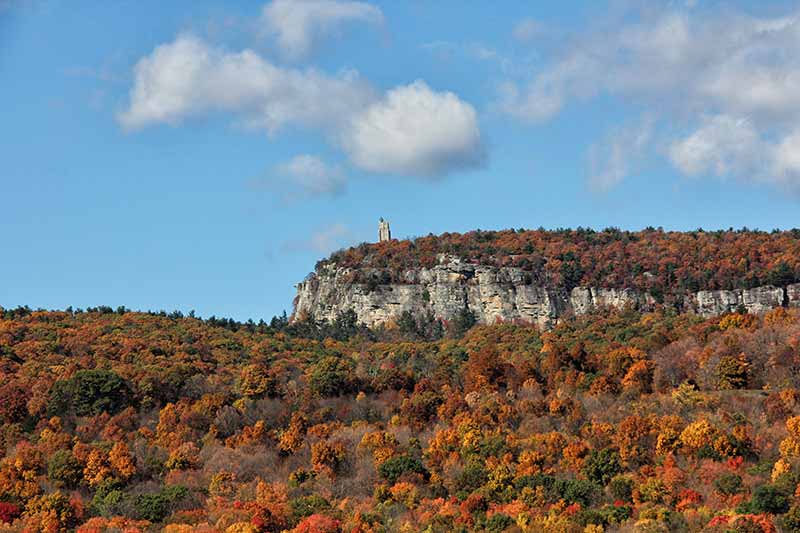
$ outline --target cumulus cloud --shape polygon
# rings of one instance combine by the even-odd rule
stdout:
[[[239,124],[273,133],[290,126],[310,128],[320,132],[333,144],[344,149],[354,165],[369,172],[426,177],[442,176],[455,170],[470,168],[482,163],[484,155],[477,115],[473,107],[453,93],[434,91],[421,81],[393,89],[382,95],[351,70],[334,76],[311,69],[300,70],[275,66],[251,50],[230,52],[214,47],[191,35],[182,35],[172,42],[159,46],[136,64],[129,104],[118,116],[120,124],[131,131],[158,123],[176,125],[188,119],[223,113],[234,116]]]
[[[589,100],[602,95],[617,97],[627,104],[632,102],[661,112],[668,129],[692,129],[695,133],[671,143],[668,157],[681,172],[693,175],[704,173],[745,177],[751,172],[754,161],[765,160],[776,164],[769,167],[772,173],[780,170],[782,178],[770,181],[791,181],[790,173],[777,162],[776,147],[787,144],[800,115],[800,12],[786,16],[766,18],[702,8],[672,8],[638,15],[603,30],[589,29],[577,40],[562,47],[564,54],[537,72],[528,81],[506,80],[500,87],[497,104],[502,111],[521,120],[534,123],[550,120],[572,102]],[[709,152],[711,145],[722,152]],[[699,122],[697,117],[713,117]]]
[[[784,138],[770,150],[772,171],[772,178],[795,189],[800,189],[800,130],[796,130]]]
[[[749,120],[722,115],[706,118],[698,128],[683,138],[676,140],[670,145],[668,154],[673,165],[686,175],[695,176],[713,175],[723,178],[729,176],[760,182],[778,185],[795,192],[800,192],[800,130],[794,129],[776,141],[762,137]]]
[[[326,127],[341,121],[374,97],[373,90],[352,71],[330,76],[313,69],[300,70],[280,68],[270,63],[251,50],[231,53],[212,47],[194,36],[182,35],[173,42],[159,46],[148,56],[140,60],[135,67],[129,107],[118,116],[120,123],[130,130],[157,123],[178,124],[187,118],[207,115],[216,112],[228,112],[238,114],[244,124],[254,127],[261,127],[273,133],[287,125]]]
[[[334,31],[343,24],[350,22],[361,22],[371,24],[383,24],[383,15],[380,9],[365,2],[338,0],[274,0],[264,7],[261,19],[264,28],[264,32],[274,37],[282,52],[289,58],[298,59],[308,55],[318,40]]]
[[[749,121],[725,115],[718,115],[707,119],[704,124],[688,136],[672,143],[669,150],[669,156],[674,165],[685,174],[693,176],[704,174],[712,174],[722,177],[734,172],[741,172],[753,169],[757,164],[756,158],[763,150],[762,142],[754,127]]]
[[[435,92],[425,83],[419,80],[411,84],[393,89],[363,112],[353,117],[342,139],[346,151],[357,166],[371,172],[436,177],[458,169],[468,168],[480,165],[485,157],[476,113],[474,108],[451,92]]]
[[[331,166],[315,155],[303,154],[296,156],[289,161],[278,166],[276,170],[279,178],[283,183],[287,200],[299,196],[312,196],[335,195],[342,193],[346,186],[347,179],[343,171],[337,166]]]

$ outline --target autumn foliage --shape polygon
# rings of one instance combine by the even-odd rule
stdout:
[[[442,254],[477,264],[517,267],[525,272],[530,283],[570,289],[576,286],[631,288],[649,292],[659,300],[669,303],[686,293],[701,290],[748,288],[764,285],[784,286],[800,280],[800,230],[766,232],[747,230],[672,232],[651,228],[636,232],[609,228],[601,231],[579,228],[548,231],[543,229],[531,230],[474,231],[462,234],[454,233],[361,245],[335,252],[316,266],[333,265],[351,269],[352,280],[373,287],[384,284],[408,282],[403,274],[411,268],[434,267]]]
[[[103,309],[87,312],[1,311],[0,329],[0,531],[163,531],[167,533],[457,531],[713,531],[799,531],[800,521],[800,310],[778,309],[762,315],[733,314],[709,319],[664,309],[648,313],[627,309],[564,319],[550,332],[515,323],[473,327],[461,337],[427,341],[355,328],[342,338],[308,339],[282,327]]]

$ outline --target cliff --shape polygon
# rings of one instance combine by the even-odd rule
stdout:
[[[630,288],[588,287],[579,286],[574,288],[554,287],[534,283],[529,273],[520,268],[472,264],[444,254],[437,258],[438,264],[429,268],[421,267],[401,272],[398,281],[382,284],[354,283],[356,269],[323,263],[298,286],[293,318],[309,317],[319,320],[332,320],[342,311],[353,310],[361,322],[371,326],[389,323],[406,311],[419,315],[428,311],[445,320],[450,320],[465,308],[471,310],[480,323],[493,323],[499,320],[534,323],[549,328],[561,317],[570,314],[583,314],[593,309],[606,307],[621,308],[630,305],[640,309],[649,309],[657,305],[656,298],[648,293]],[[683,296],[677,304],[683,311],[694,311],[706,317],[733,311],[742,306],[755,314],[780,306],[800,307],[800,282],[779,287],[769,285],[748,289],[700,291]]]

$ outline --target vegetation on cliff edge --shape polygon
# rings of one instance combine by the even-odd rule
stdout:
[[[766,232],[751,230],[669,232],[652,228],[634,232],[611,228],[601,231],[580,228],[573,230],[532,230],[474,231],[462,234],[454,233],[361,245],[336,252],[316,266],[328,264],[355,269],[352,281],[375,285],[407,282],[402,273],[410,269],[436,266],[439,254],[446,254],[476,264],[504,267],[517,267],[527,272],[531,283],[555,287],[590,286],[612,288],[631,288],[651,293],[659,299],[669,301],[672,297],[701,290],[749,288],[766,285],[783,286],[800,281],[800,230]]]

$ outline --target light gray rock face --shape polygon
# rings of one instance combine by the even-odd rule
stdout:
[[[800,307],[800,284],[793,284],[786,287],[786,304],[790,307]]]
[[[342,311],[353,310],[361,322],[371,326],[389,323],[406,311],[419,315],[429,312],[446,320],[452,319],[466,307],[472,311],[480,323],[495,323],[499,321],[534,323],[545,328],[553,326],[560,317],[571,314],[583,314],[597,308],[623,308],[628,305],[644,310],[653,308],[657,303],[651,295],[631,289],[576,287],[570,291],[532,284],[529,274],[519,268],[486,266],[465,263],[456,258],[441,256],[438,266],[407,271],[402,274],[403,283],[383,285],[371,288],[363,284],[352,283],[352,270],[325,265],[297,286],[294,318],[312,317],[318,320],[334,320]],[[734,311],[742,304],[749,312],[757,313],[784,305],[800,307],[800,283],[783,288],[769,286],[737,290],[701,291],[685,298],[683,307],[707,317]]]
[[[691,297],[690,307],[703,316],[714,316],[727,312],[731,312],[742,306],[750,313],[760,313],[784,305],[785,294],[789,292],[789,287],[793,290],[797,290],[797,285],[792,285],[785,289],[771,286],[764,286],[751,289],[722,290],[712,291],[699,291]]]

